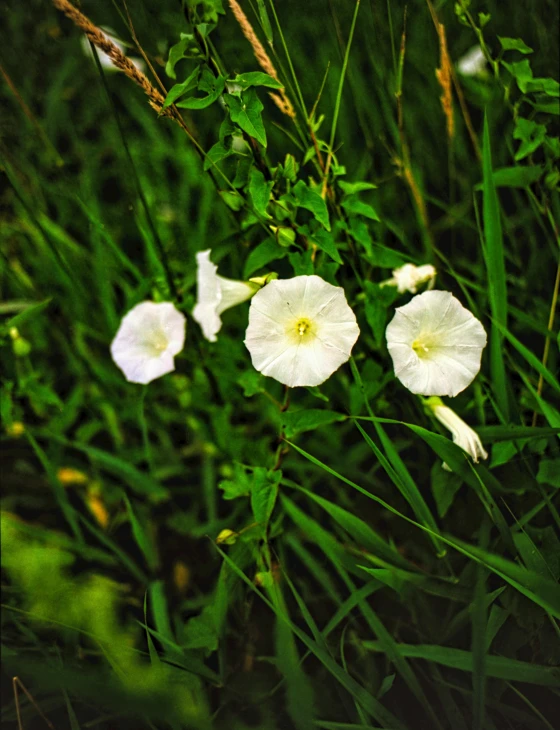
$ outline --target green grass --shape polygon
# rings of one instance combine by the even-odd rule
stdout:
[[[429,5],[421,0],[405,5],[331,0],[241,2],[298,114],[293,121],[268,98],[278,82],[245,74],[262,71],[227,3],[219,0],[81,2],[80,9],[97,25],[112,27],[138,58],[126,15],[166,91],[193,76],[191,82],[173,92],[186,129],[152,110],[139,87],[84,55],[79,30],[46,0],[8,1],[0,34],[3,118],[0,124],[0,301],[2,488],[2,725],[16,730],[48,727],[40,712],[57,728],[154,730],[366,730],[523,730],[555,727],[560,703],[560,391],[557,302],[560,235],[557,4],[541,0],[529,11],[521,4],[435,3],[453,63],[482,38],[492,63],[481,77],[456,76],[465,107],[453,88],[455,137],[448,141],[435,70],[442,61]],[[320,387],[288,389],[254,371],[244,340],[249,303],[225,311],[217,343],[208,343],[191,315],[196,299],[196,252],[209,248],[222,276],[238,279],[275,272],[281,278],[314,273],[343,288],[361,329],[350,360]],[[450,291],[482,322],[490,338],[477,379],[455,399],[444,399],[479,435],[490,457],[476,465],[394,376],[383,333],[395,310],[411,298],[379,284],[405,261],[436,266],[436,288]],[[124,313],[145,299],[172,301],[188,317],[186,343],[173,372],[144,387],[125,382],[108,349]],[[228,81],[259,80],[238,100]],[[247,143],[233,149],[232,131]]]

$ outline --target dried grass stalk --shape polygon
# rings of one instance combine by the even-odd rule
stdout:
[[[436,69],[436,76],[442,90],[441,101],[442,107],[446,118],[448,139],[452,141],[455,129],[454,124],[452,90],[452,67],[448,52],[444,25],[437,22],[437,28],[440,47],[440,68]]]
[[[238,0],[228,0],[230,7],[246,38],[251,45],[256,59],[264,72],[279,82],[278,74],[271,60],[262,44],[258,38],[250,22],[237,1]],[[270,94],[271,98],[282,112],[293,119],[296,117],[293,106],[284,89],[278,89],[278,94]]]
[[[160,114],[174,118],[175,114],[171,108],[163,109],[164,97],[122,52],[117,46],[108,39],[106,35],[75,7],[67,0],[52,0],[54,6],[63,13],[78,27],[83,31],[91,42],[108,56],[116,67],[121,70],[144,91],[148,98],[151,106]]]

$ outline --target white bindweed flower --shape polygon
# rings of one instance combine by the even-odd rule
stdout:
[[[418,286],[430,281],[430,287],[434,285],[436,274],[436,269],[430,264],[418,266],[408,263],[392,271],[392,278],[381,283],[381,286],[396,286],[399,293],[409,292],[416,293]]]
[[[221,328],[221,314],[226,310],[251,298],[260,287],[257,283],[232,280],[217,275],[217,266],[211,262],[210,257],[211,249],[197,253],[197,303],[193,311],[193,317],[201,327],[205,338],[213,343],[217,340],[216,336]]]
[[[262,288],[252,299],[249,314],[249,325],[246,332],[245,344],[251,355],[253,366],[260,372],[290,387],[319,385],[332,375],[349,357],[360,332],[353,312],[347,303],[343,288],[331,285],[316,275],[304,275],[285,280],[274,280]]]
[[[464,76],[476,76],[483,75],[486,70],[486,58],[479,44],[472,47],[468,52],[461,57],[457,63],[458,71]]]
[[[125,315],[111,344],[111,354],[115,363],[122,371],[129,382],[145,384],[174,370],[174,357],[183,349],[185,337],[186,317],[170,302],[155,303],[151,301],[145,301],[135,306]]]
[[[432,403],[429,399],[425,404],[444,427],[451,432],[453,442],[455,443],[470,455],[475,463],[478,463],[479,459],[488,459],[488,454],[484,448],[478,434],[449,407],[443,404],[439,398],[434,398]],[[443,467],[449,470],[449,468],[444,462]]]
[[[103,35],[110,41],[126,56],[126,47],[118,37],[113,29],[106,27],[102,27]],[[116,71],[120,70],[114,64],[109,55],[104,52],[96,46],[96,50],[100,63],[104,70],[111,71]],[[85,33],[81,40],[82,49],[85,54],[93,59],[93,51],[90,43]],[[146,67],[143,59],[130,57],[130,60],[140,72],[144,73]]]
[[[396,309],[395,316],[386,328],[386,337],[396,376],[412,393],[428,396],[456,396],[470,384],[480,370],[481,354],[488,340],[483,325],[449,292],[436,290],[416,295],[409,303]]]

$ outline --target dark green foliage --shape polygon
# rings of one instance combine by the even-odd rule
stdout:
[[[82,52],[80,31],[46,0],[8,1],[0,31],[2,53],[0,189],[2,495],[2,727],[47,728],[38,709],[58,728],[207,730],[526,729],[556,727],[560,686],[560,377],[556,306],[560,205],[557,4],[541,0],[529,9],[522,3],[434,3],[453,64],[473,45],[482,44],[487,68],[478,76],[455,75],[464,106],[453,89],[455,136],[449,141],[435,71],[442,60],[429,3],[405,5],[327,0],[241,2],[280,79],[261,67],[228,4],[221,0],[81,2],[78,7],[96,24],[115,29],[131,57],[140,57],[126,17],[164,87],[166,114],[158,114],[126,75],[104,70]],[[249,303],[225,311],[217,343],[206,342],[190,314],[196,300],[195,252],[209,248],[222,276],[234,278],[315,274],[343,289],[362,330],[351,360],[319,387],[288,389],[255,371],[243,342]],[[476,465],[394,376],[384,337],[388,320],[411,297],[383,284],[405,262],[436,266],[436,287],[452,291],[483,323],[490,337],[476,382],[448,404],[478,432],[490,458]],[[173,372],[145,387],[127,383],[111,359],[109,345],[126,311],[146,299],[172,301],[188,318],[186,345]],[[169,108],[182,110],[184,129],[167,116]],[[29,693],[12,697],[14,675]]]

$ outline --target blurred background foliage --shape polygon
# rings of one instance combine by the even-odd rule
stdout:
[[[343,180],[377,185],[359,196],[376,214],[354,219],[358,264],[348,242],[340,244],[344,267],[321,253],[315,263],[298,247],[285,248],[224,196],[182,129],[150,109],[141,91],[123,74],[101,71],[84,51],[82,34],[46,0],[5,1],[1,14],[1,235],[3,676],[5,727],[46,727],[39,710],[58,728],[374,728],[552,728],[559,712],[559,560],[558,350],[551,312],[558,257],[558,98],[552,81],[527,89],[525,59],[537,80],[559,77],[558,4],[549,0],[528,3],[362,2],[350,55],[336,134],[336,170]],[[142,299],[169,299],[169,271],[182,310],[189,314],[195,301],[195,252],[209,247],[222,275],[237,278],[274,269],[282,276],[314,272],[344,287],[362,329],[354,360],[320,388],[285,391],[253,370],[243,342],[248,304],[227,312],[217,344],[206,344],[192,318],[175,373],[145,388],[127,383],[110,359],[109,345],[124,312]],[[494,303],[481,241],[483,221],[482,150],[485,111],[502,216],[510,334],[503,348],[505,372],[497,388],[488,350],[475,383],[452,406],[477,429],[491,454],[488,464],[470,469],[447,440],[428,440],[437,427],[393,376],[382,335],[398,297],[376,286],[401,262],[435,263],[439,288],[451,290],[489,327]],[[354,4],[337,0],[290,1],[274,5],[308,112],[320,96],[313,122],[318,139],[328,140]],[[138,40],[168,90],[194,70],[196,59],[179,60],[173,79],[164,73],[170,48],[196,24],[216,24],[207,39],[228,76],[260,70],[237,22],[221,0],[130,0],[127,4]],[[483,37],[492,58],[505,61],[477,76],[457,76],[475,135],[470,134],[455,94],[455,138],[449,143],[435,70],[441,63],[434,12],[444,26],[453,64]],[[317,173],[293,126],[260,88],[268,147],[257,149],[269,170],[294,155],[306,180]],[[106,0],[79,4],[92,23],[113,29],[137,57],[123,3]],[[226,111],[219,101],[204,110],[183,110],[185,121],[203,151],[215,146]],[[264,43],[263,7],[273,30],[272,58],[291,94],[292,78],[270,3],[248,1],[242,6]],[[351,420],[372,414],[426,429]],[[505,49],[499,38],[520,38],[535,53]],[[17,709],[10,680],[17,674],[24,686]],[[548,369],[538,366],[549,335]],[[238,161],[230,157],[222,166],[233,177]],[[422,519],[407,494],[427,506]],[[441,469],[442,459],[458,464],[452,474]],[[432,530],[431,536],[403,519],[403,515]],[[406,50],[399,84],[402,37]]]

